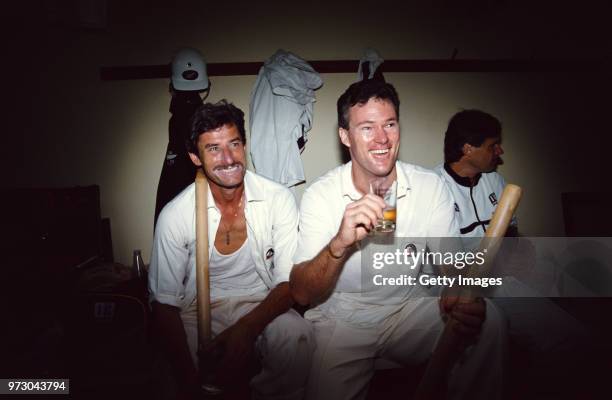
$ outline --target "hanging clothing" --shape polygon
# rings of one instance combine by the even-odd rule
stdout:
[[[322,86],[323,82],[318,73],[305,61],[290,52],[279,50],[266,61],[260,70],[251,96],[250,109],[250,152],[252,162],[257,173],[284,185],[290,187],[305,181],[305,177],[300,152],[307,139],[307,132],[311,129],[315,96],[314,90]]]
[[[381,71],[379,70],[379,66],[385,61],[380,56],[376,50],[370,48],[366,48],[359,62],[358,75],[358,81],[374,79],[377,80],[385,81]]]
[[[190,137],[191,125],[191,118],[196,109],[202,104],[202,100],[198,91],[176,91],[173,94],[170,106],[170,111],[172,115],[169,121],[169,141],[159,181],[157,192],[155,212],[155,225],[160,212],[164,206],[186,187],[193,182],[195,178],[196,168],[189,157],[186,150],[186,141]]]

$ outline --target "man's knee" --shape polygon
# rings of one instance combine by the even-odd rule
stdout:
[[[314,350],[314,338],[312,324],[306,320],[293,310],[289,311],[279,316],[267,326],[262,339],[265,341],[265,346],[269,352],[288,351],[293,353],[299,346],[302,350],[306,349],[311,354]]]
[[[257,345],[261,357],[262,372],[251,381],[255,391],[261,395],[278,391],[292,394],[288,397],[303,398],[303,392],[311,366],[312,357],[314,352],[314,340],[311,325],[298,314],[290,311],[278,317],[267,326],[264,332],[260,337]]]

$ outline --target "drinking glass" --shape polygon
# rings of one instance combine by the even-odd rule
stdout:
[[[397,192],[397,181],[388,182],[384,180],[375,180],[370,183],[370,192],[382,198],[385,202],[385,207],[383,210],[383,219],[378,219],[374,229],[375,232],[386,233],[395,231],[396,225],[396,214]]]

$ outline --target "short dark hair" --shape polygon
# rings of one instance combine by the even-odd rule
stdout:
[[[444,155],[446,163],[457,162],[463,155],[463,147],[465,143],[478,147],[488,138],[500,137],[502,128],[499,120],[490,114],[476,109],[471,109],[458,112],[450,119],[444,140]]]
[[[350,108],[358,104],[362,105],[366,103],[372,98],[390,101],[394,106],[397,117],[399,120],[399,105],[400,103],[398,95],[394,87],[390,84],[380,80],[365,80],[353,83],[347,89],[340,97],[337,102],[338,126],[344,129],[349,129],[348,113]]]
[[[244,117],[244,112],[224,99],[216,103],[205,103],[198,107],[194,113],[191,120],[191,132],[190,137],[186,142],[187,151],[198,155],[197,145],[200,135],[206,132],[211,131],[226,125],[234,125],[238,129],[242,143],[246,145],[246,139]]]

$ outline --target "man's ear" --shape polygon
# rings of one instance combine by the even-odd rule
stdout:
[[[340,127],[338,131],[339,136],[341,141],[346,147],[350,148],[350,141],[348,136],[349,134],[348,130],[345,129]]]
[[[466,156],[470,153],[472,152],[473,145],[472,147],[469,143],[465,143],[462,148],[463,155]]]
[[[198,167],[202,166],[202,164],[200,160],[198,155],[194,154],[195,153],[188,152],[190,158],[193,164],[197,166]]]

